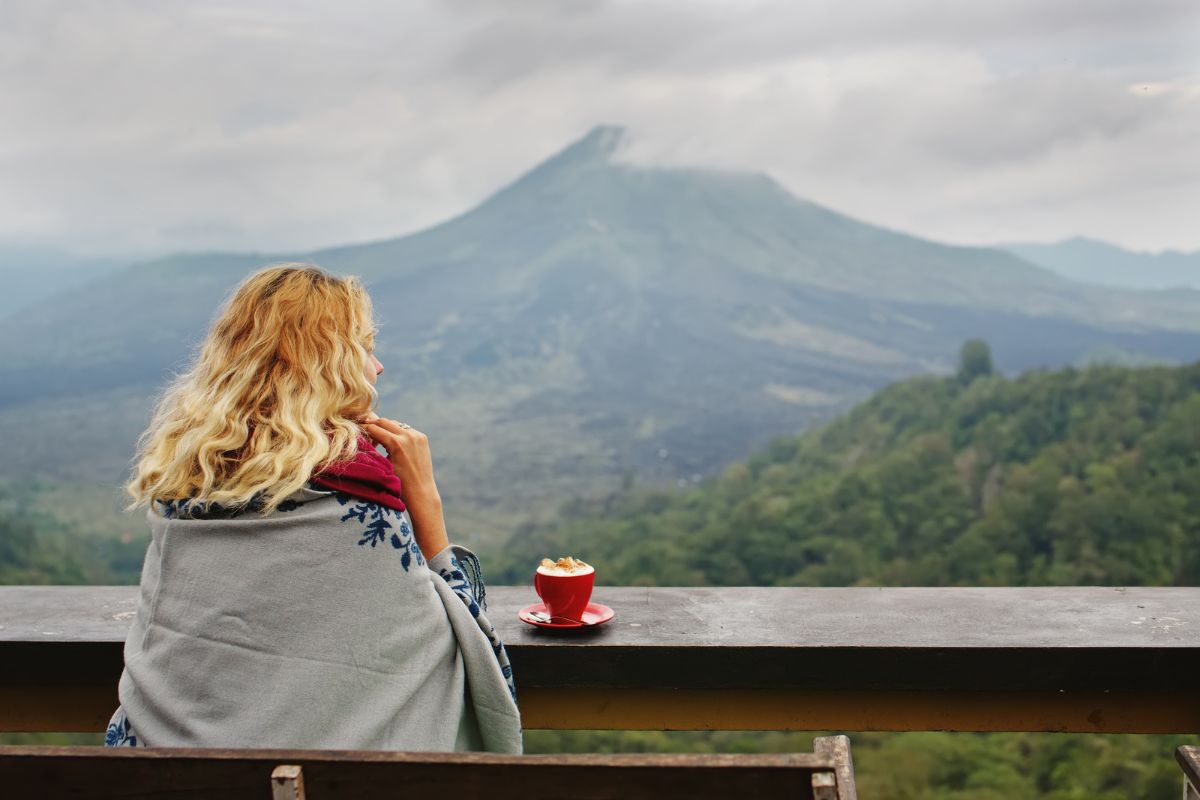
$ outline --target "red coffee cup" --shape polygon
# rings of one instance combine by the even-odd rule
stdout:
[[[580,621],[590,599],[594,584],[595,570],[590,566],[572,573],[567,573],[539,566],[534,576],[535,591],[544,603],[550,615]]]

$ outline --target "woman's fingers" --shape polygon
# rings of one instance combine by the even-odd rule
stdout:
[[[403,429],[397,421],[385,418],[379,418],[374,421],[374,424],[384,428],[398,435]]]
[[[411,426],[406,428],[402,426],[395,420],[384,418],[380,418],[374,423],[399,436],[405,436],[411,434],[415,435],[419,438],[424,436],[424,434]]]
[[[364,430],[374,439],[388,450],[390,454],[395,455],[401,452],[405,452],[411,455],[428,450],[428,439],[424,434],[411,428],[404,429],[397,426],[395,429],[390,429],[378,423],[369,423],[363,425]]]
[[[441,503],[435,482],[428,439],[426,435],[410,427],[404,429],[396,420],[381,419],[376,422],[362,424],[365,432],[387,450],[387,456],[404,487],[403,496],[405,504]]]
[[[375,423],[367,423],[363,425],[364,430],[375,440],[390,450],[394,449],[400,445],[400,441],[397,435]]]

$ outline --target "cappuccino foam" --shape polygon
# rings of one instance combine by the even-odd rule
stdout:
[[[568,556],[560,559],[556,562],[544,557],[537,569],[537,572],[545,575],[566,576],[585,575],[595,571],[592,566],[581,560]]]

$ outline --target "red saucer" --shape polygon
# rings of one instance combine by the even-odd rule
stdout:
[[[556,619],[550,622],[539,622],[529,615],[534,612],[549,614],[548,610],[543,602],[539,601],[519,610],[518,617],[526,623],[542,628],[583,628],[597,626],[610,620],[615,616],[615,612],[608,606],[594,602],[589,602],[582,615],[582,623],[576,623],[568,622]]]

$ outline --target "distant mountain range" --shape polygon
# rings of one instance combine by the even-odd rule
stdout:
[[[1169,251],[1158,253],[1134,252],[1101,241],[1080,237],[1076,237],[1061,242],[1049,244],[1010,244],[1003,247],[1026,260],[1074,280],[1117,287],[1140,289],[1166,289],[1178,287],[1200,288],[1200,251],[1187,252]]]
[[[570,496],[609,489],[625,475],[691,483],[779,433],[796,432],[903,376],[949,370],[964,338],[988,339],[1000,370],[1072,364],[1092,357],[1181,362],[1200,357],[1200,292],[1132,292],[1072,282],[999,249],[946,246],[860,222],[792,195],[762,174],[635,167],[614,157],[623,131],[601,126],[459,217],[404,238],[305,253],[181,255],[138,264],[0,320],[0,440],[24,457],[0,465],[0,477],[47,476],[59,481],[116,486],[147,417],[150,397],[198,343],[223,296],[247,273],[270,262],[301,259],[367,280],[380,321],[381,409],[430,433],[449,508],[468,529],[505,528]]]
[[[0,294],[0,317],[28,307],[39,301],[48,299],[70,288],[100,280],[128,265],[127,261],[114,258],[88,258],[54,248],[26,246],[0,243],[0,276],[3,280],[3,290]]]

